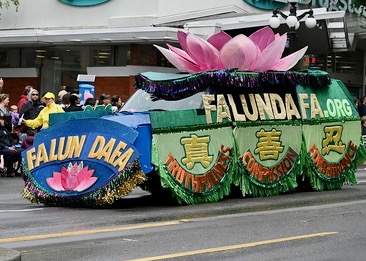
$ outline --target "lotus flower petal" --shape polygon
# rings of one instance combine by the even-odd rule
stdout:
[[[268,26],[258,30],[249,36],[249,37],[259,48],[262,51],[271,43],[275,40],[275,36],[273,30],[269,27]]]
[[[182,49],[186,52],[188,51],[187,40],[186,42],[187,35],[186,33],[182,31],[178,31],[177,36],[179,43]]]
[[[66,191],[72,191],[78,184],[78,182],[77,175],[79,171],[78,172],[77,164],[71,165],[71,162],[68,168],[69,169],[62,167],[61,172],[61,179],[62,185]]]
[[[53,173],[53,177],[46,179],[46,183],[53,189],[57,191],[83,191],[87,189],[93,185],[99,178],[92,177],[94,170],[88,170],[88,167],[83,168],[83,161],[79,164],[73,164],[69,163],[68,168],[62,167],[61,172],[62,173],[56,172]]]
[[[220,52],[220,56],[221,60],[225,67],[230,68],[238,68],[241,70],[248,70],[253,62],[257,60],[258,54],[258,50],[256,45],[247,37],[243,35],[237,35],[224,45]]]
[[[252,63],[248,69],[249,71],[253,71],[257,70],[258,66],[261,64],[262,58],[262,51],[258,48],[260,47],[256,46],[257,50],[257,55],[258,53],[257,57]]]
[[[214,70],[228,68],[237,68],[243,71],[249,70],[254,71],[280,70],[282,71],[292,68],[306,51],[306,49],[301,50],[281,59],[287,40],[287,34],[282,35],[274,33],[271,28],[267,26],[255,32],[248,37],[241,34],[233,38],[224,32],[217,33],[209,37],[206,41],[190,33],[186,33],[182,31],[178,31],[178,39],[182,49],[177,48],[167,44],[168,49],[156,46],[161,53],[178,69],[185,72],[194,73],[210,70]]]
[[[271,70],[280,71],[286,71],[290,69],[297,64],[298,61],[303,57],[306,52],[308,48],[307,46],[285,57],[278,61],[275,65],[270,68]]]
[[[78,179],[81,180],[82,180],[92,177],[93,173],[94,175],[94,170],[89,170],[88,167],[83,167],[85,168],[81,169],[78,175]]]
[[[63,191],[65,190],[62,185],[61,182],[61,173],[57,172],[54,172],[53,175],[53,177],[49,178],[46,179],[46,183],[53,189],[57,191]]]
[[[259,63],[255,69],[260,71],[264,71],[268,70],[281,59],[284,50],[286,45],[287,38],[287,34],[283,34],[280,38],[277,39],[272,42],[262,51],[262,55],[260,63]]]
[[[175,47],[168,44],[167,43],[168,48],[175,53],[185,59],[194,64],[196,64],[196,62],[183,50]]]
[[[216,49],[220,51],[225,44],[231,39],[233,38],[225,32],[223,31],[221,31],[215,34],[210,36],[207,41],[208,42],[213,45]]]
[[[85,190],[92,186],[97,180],[97,178],[95,177],[91,177],[87,179],[81,181],[79,185],[73,190],[76,191],[80,192]]]
[[[196,65],[187,60],[182,57],[178,55],[172,51],[156,45],[154,45],[167,59],[167,60],[179,70],[184,72],[195,73],[200,71],[200,68]]]
[[[213,45],[202,39],[192,34],[188,34],[186,41],[188,48],[187,52],[196,62],[200,67],[201,71],[216,69],[220,69],[223,68],[219,56],[219,52]]]
[[[71,182],[71,180],[69,180],[69,171],[64,167],[62,167],[61,172],[61,183],[64,189],[67,190],[72,190],[73,184],[77,179],[75,177],[74,182]]]

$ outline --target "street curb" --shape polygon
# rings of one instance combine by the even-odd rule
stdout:
[[[21,261],[21,256],[20,252],[12,249],[2,248],[0,248],[0,261]]]

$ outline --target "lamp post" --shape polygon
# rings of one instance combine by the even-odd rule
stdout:
[[[279,15],[284,19],[285,19],[287,24],[290,29],[286,46],[290,51],[291,54],[291,49],[296,38],[296,30],[299,28],[300,24],[300,20],[301,20],[307,16],[305,23],[306,27],[310,29],[315,27],[317,23],[317,22],[313,15],[313,10],[311,9],[307,11],[302,13],[301,15],[297,16],[297,8],[296,6],[298,2],[298,0],[288,0],[289,5],[290,3],[289,15],[287,15],[280,11],[276,9],[273,10],[273,15],[269,20],[269,25],[274,29],[279,27],[281,23],[280,18],[277,16]]]

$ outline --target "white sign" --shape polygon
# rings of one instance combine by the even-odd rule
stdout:
[[[77,79],[78,82],[94,82],[95,80],[95,75],[94,75],[78,74]]]

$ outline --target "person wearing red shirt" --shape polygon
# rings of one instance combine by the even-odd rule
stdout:
[[[28,95],[31,89],[32,91],[33,87],[31,85],[27,85],[24,89],[22,95],[20,96],[20,100],[19,100],[17,105],[18,107],[18,111],[20,112],[24,104],[29,100]]]

